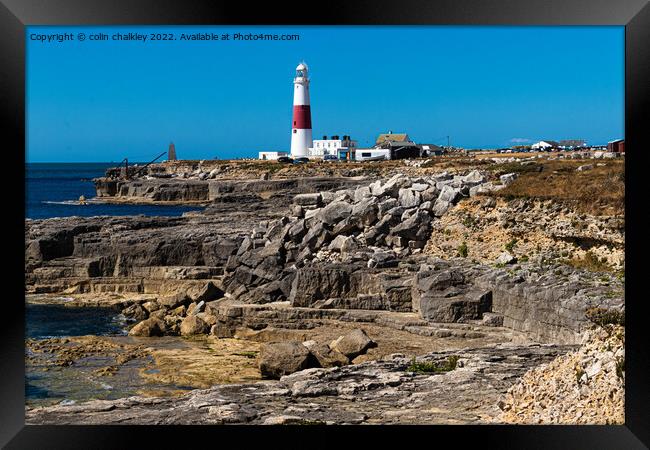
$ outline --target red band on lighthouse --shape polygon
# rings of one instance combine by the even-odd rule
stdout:
[[[293,105],[293,118],[292,129],[312,129],[311,122],[310,105]]]

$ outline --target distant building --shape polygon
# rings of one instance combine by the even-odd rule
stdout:
[[[576,148],[585,147],[587,144],[585,140],[575,139],[571,140],[560,140],[558,144],[560,148],[569,149]]]
[[[406,133],[400,133],[394,134],[390,131],[384,134],[380,134],[377,139],[375,145],[379,146],[387,142],[406,143],[411,141],[409,137]]]
[[[285,157],[288,156],[288,152],[282,151],[267,151],[263,152],[259,152],[259,159],[262,160],[276,160],[281,157]]]
[[[377,149],[386,149],[390,150],[390,158],[386,159],[394,159],[413,158],[422,156],[423,148],[413,142],[406,133],[401,133],[395,134],[390,131],[388,133],[380,134],[377,139],[374,148]]]
[[[615,140],[608,142],[607,147],[607,151],[612,152],[622,153],[625,152],[625,143],[624,139],[617,139],[619,140]]]
[[[355,149],[358,145],[357,141],[352,140],[349,135],[344,135],[341,137],[337,135],[333,135],[329,140],[326,135],[320,140],[313,140],[313,145],[309,150],[309,155],[312,156],[338,155],[340,150],[344,150]]]
[[[369,148],[365,149],[357,149],[354,156],[354,160],[359,161],[386,160],[394,159],[392,157],[392,152],[390,148]]]
[[[176,161],[177,159],[174,142],[170,143],[168,150],[168,156],[167,160],[170,161]]]
[[[425,156],[440,156],[444,154],[445,150],[443,147],[433,144],[420,144],[420,146],[422,150],[422,155]]]
[[[531,149],[536,150],[545,150],[554,148],[558,148],[560,146],[559,142],[554,141],[550,140],[543,140],[538,142],[531,145]]]

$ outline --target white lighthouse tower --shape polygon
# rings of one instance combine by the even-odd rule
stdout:
[[[294,90],[293,113],[291,141],[291,157],[305,157],[309,156],[309,149],[312,145],[312,131],[310,107],[308,68],[303,61],[296,68],[296,75],[294,79]]]

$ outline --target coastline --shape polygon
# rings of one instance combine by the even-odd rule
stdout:
[[[157,416],[176,424],[192,418],[199,423],[292,423],[300,420],[333,423],[495,423],[502,411],[497,404],[528,371],[577,349],[591,325],[584,312],[593,307],[624,309],[622,282],[624,235],[616,214],[601,217],[582,213],[564,198],[544,207],[546,199],[506,197],[502,194],[535,182],[536,171],[502,172],[520,167],[567,167],[573,172],[584,160],[557,162],[528,158],[477,161],[473,157],[416,165],[408,161],[368,166],[368,173],[326,176],[332,165],[315,163],[300,180],[279,178],[265,164],[236,166],[210,180],[199,180],[206,172],[196,169],[185,177],[127,182],[128,194],[99,197],[100,202],[137,205],[199,205],[205,209],[175,217],[111,216],[26,220],[26,300],[29,304],[111,308],[131,319],[129,335],[155,361],[137,375],[150,397],[100,400],[27,409],[28,423],[77,423],[122,422],[149,423]],[[89,337],[50,342],[48,355],[65,355],[70,345],[86,340],[78,355],[124,344],[125,337]],[[266,353],[293,343],[299,347],[278,358],[307,358],[275,381],[264,375]],[[407,368],[441,365],[452,356],[461,363],[444,374],[419,374]],[[195,186],[220,186],[208,201],[193,200]],[[167,340],[194,348],[189,354],[156,348]],[[348,356],[338,344],[351,338],[368,341]],[[125,363],[104,365],[104,371],[118,377],[132,370]],[[337,408],[310,410],[304,402],[326,403],[336,397]],[[500,238],[489,241],[478,239],[498,224]],[[84,366],[83,358],[71,358],[66,370]],[[622,165],[612,160],[599,170],[617,171]],[[488,367],[494,371],[488,390],[482,377]],[[177,170],[184,165],[163,164],[152,170]],[[540,217],[553,217],[558,227],[543,226]],[[597,254],[593,268],[576,263]],[[392,398],[394,409],[386,410],[382,398]],[[468,396],[448,397],[459,386]],[[172,407],[186,412],[188,419],[169,412]],[[173,398],[155,397],[161,393],[174,391]],[[208,402],[209,408],[194,408],[197,402]],[[173,391],[174,383],[192,388]],[[470,255],[459,255],[462,242]],[[167,200],[156,200],[145,195],[162,195]]]

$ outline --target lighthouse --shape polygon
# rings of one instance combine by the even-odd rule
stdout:
[[[291,142],[291,157],[309,157],[309,149],[312,145],[312,131],[310,107],[308,68],[303,61],[296,68],[296,75],[293,82],[294,88],[293,112]]]

